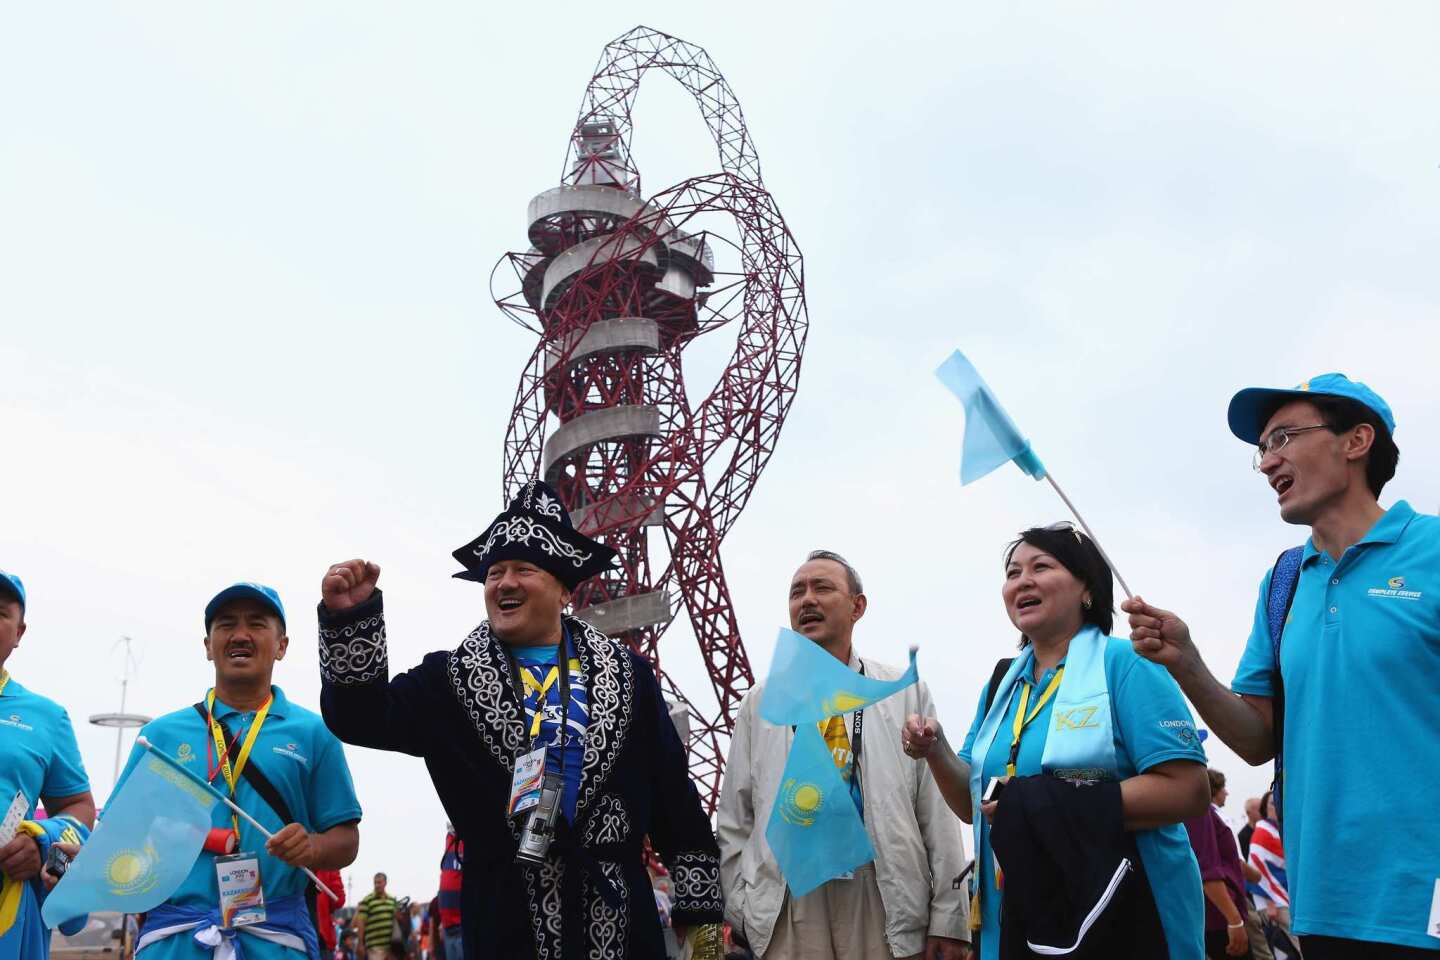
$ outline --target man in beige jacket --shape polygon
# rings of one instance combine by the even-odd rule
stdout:
[[[874,861],[799,898],[791,896],[764,835],[794,733],[791,728],[767,723],[758,714],[763,685],[754,686],[742,704],[732,737],[718,813],[718,829],[726,918],[762,960],[909,958],[960,960],[968,956],[969,922],[965,885],[959,878],[966,862],[959,823],[946,806],[926,766],[913,763],[902,754],[899,733],[908,714],[931,715],[934,709],[927,686],[922,681],[857,713],[829,719],[821,730],[857,805],[876,854]],[[791,580],[789,595],[790,626],[862,674],[881,680],[898,679],[903,670],[857,656],[851,634],[868,606],[858,574],[844,558],[828,551],[813,551]]]

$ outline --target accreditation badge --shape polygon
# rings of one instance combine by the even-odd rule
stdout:
[[[517,758],[515,765],[507,811],[507,816],[512,818],[536,806],[540,801],[545,771],[547,748],[541,746]]]
[[[240,853],[216,858],[216,863],[221,921],[221,926],[227,929],[266,921],[266,913],[258,857],[252,853]]]
[[[22,789],[15,795],[0,824],[0,846],[8,844],[15,836],[21,823],[25,819],[25,815],[29,808],[29,801]]]

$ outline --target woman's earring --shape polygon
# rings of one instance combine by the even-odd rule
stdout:
[[[1085,610],[1089,610],[1092,609],[1092,600],[1087,597],[1082,600],[1082,604]]]

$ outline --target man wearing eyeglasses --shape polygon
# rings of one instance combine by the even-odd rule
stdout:
[[[1440,826],[1435,819],[1434,798],[1440,783],[1440,699],[1434,688],[1440,673],[1440,517],[1417,514],[1404,500],[1382,509],[1377,498],[1399,462],[1389,406],[1369,387],[1334,372],[1316,377],[1292,390],[1252,388],[1238,392],[1229,404],[1229,427],[1238,438],[1257,447],[1253,464],[1276,493],[1282,520],[1311,528],[1289,577],[1284,556],[1262,581],[1249,640],[1229,690],[1209,672],[1183,620],[1138,598],[1125,603],[1137,652],[1167,667],[1215,734],[1253,765],[1282,753],[1282,818],[1294,923],[1306,960],[1359,957],[1368,959],[1440,957]],[[1272,615],[1280,641],[1278,659],[1271,629]]]

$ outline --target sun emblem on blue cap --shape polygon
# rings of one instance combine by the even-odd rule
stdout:
[[[1405,580],[1403,576],[1390,577],[1387,584],[1390,589],[1399,590],[1404,589],[1405,584]]]

